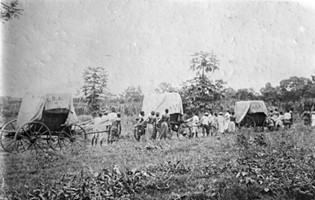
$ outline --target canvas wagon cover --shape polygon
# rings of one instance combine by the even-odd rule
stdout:
[[[236,102],[235,105],[234,112],[235,110],[236,123],[240,123],[243,119],[247,113],[265,113],[267,116],[267,108],[264,102],[262,101],[238,101],[240,102]]]
[[[24,124],[35,120],[41,120],[42,118],[42,113],[44,109],[47,110],[57,109],[60,108],[64,108],[69,110],[69,113],[67,118],[66,123],[75,123],[77,120],[77,118],[73,104],[73,100],[71,94],[45,94],[47,95],[37,94],[27,93],[23,98],[18,115],[17,122],[17,124],[19,127]]]
[[[182,100],[179,94],[177,93],[168,93],[158,94],[153,93],[149,94],[144,96],[144,97],[142,109],[145,113],[145,116],[149,116],[152,110],[153,111],[161,113],[159,114],[164,114],[165,110],[165,109],[169,109],[169,114],[178,113],[183,114],[183,111]]]

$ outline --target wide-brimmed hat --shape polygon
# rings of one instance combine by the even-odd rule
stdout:
[[[209,115],[209,113],[207,112],[205,112],[205,115]]]
[[[221,112],[219,112],[219,115],[223,115],[223,113]]]

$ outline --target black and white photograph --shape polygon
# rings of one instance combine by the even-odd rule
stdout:
[[[97,0],[0,0],[0,61],[0,200],[315,200],[315,1],[309,0]]]

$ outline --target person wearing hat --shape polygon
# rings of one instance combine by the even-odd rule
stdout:
[[[207,112],[205,112],[200,121],[201,122],[202,132],[203,136],[205,136],[205,131],[206,133],[206,134],[208,137],[210,128],[209,126],[210,122],[209,121],[209,113]]]

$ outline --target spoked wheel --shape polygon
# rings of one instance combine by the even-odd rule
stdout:
[[[178,139],[180,135],[185,136],[183,137],[191,138],[192,136],[192,132],[190,126],[186,125],[188,124],[183,123],[179,126],[177,134]]]
[[[50,130],[49,129],[46,125],[41,122],[37,122],[35,121],[33,122],[27,123],[23,125],[17,130],[14,138],[15,142],[15,150],[18,152],[23,152],[29,150],[42,151],[51,147],[51,143],[52,139]]]
[[[85,147],[87,142],[87,136],[85,131],[81,126],[77,125],[71,125],[69,126],[65,126],[61,131],[59,134],[58,141],[59,147],[60,149],[79,148]]]
[[[253,118],[249,116],[245,116],[243,120],[242,120],[240,124],[239,122],[239,129],[242,130],[250,130],[248,131],[253,130],[254,132],[256,125],[256,124]]]
[[[1,136],[0,137],[0,143],[4,151],[11,153],[12,152],[16,149],[14,147],[15,142],[14,137],[17,130],[17,118],[6,123],[2,128],[0,132]]]

